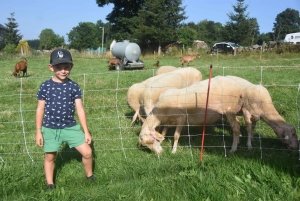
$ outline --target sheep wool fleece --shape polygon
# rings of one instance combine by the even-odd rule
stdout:
[[[82,94],[79,85],[75,82],[70,79],[68,81],[61,83],[55,82],[51,79],[50,79],[43,82],[40,87],[38,91],[37,96],[38,100],[45,100],[45,106],[44,117],[42,126],[49,128],[60,129],[76,125],[76,120],[74,119],[75,103],[75,99],[81,98]]]

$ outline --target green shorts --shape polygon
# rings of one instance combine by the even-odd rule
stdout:
[[[85,137],[83,132],[81,129],[79,124],[78,124],[74,126],[61,129],[54,129],[43,127],[42,128],[42,133],[44,140],[44,152],[57,152],[60,148],[63,142],[65,142],[68,144],[70,148],[79,146],[85,143]]]

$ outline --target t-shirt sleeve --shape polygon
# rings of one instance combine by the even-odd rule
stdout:
[[[42,83],[40,86],[39,91],[38,89],[37,95],[36,95],[38,100],[45,100],[46,98],[46,94],[45,83]]]
[[[78,84],[75,84],[74,93],[76,94],[74,95],[75,99],[78,99],[82,97],[82,93],[80,88]]]

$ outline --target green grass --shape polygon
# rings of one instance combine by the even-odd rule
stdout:
[[[22,79],[11,76],[13,68],[20,58],[15,58],[10,60],[0,59],[1,72],[0,77],[0,173],[0,200],[148,200],[217,200],[288,200],[295,201],[300,199],[300,180],[299,151],[287,151],[270,128],[263,122],[258,123],[253,144],[254,149],[250,151],[246,148],[246,131],[243,122],[241,130],[243,134],[237,152],[229,154],[232,141],[232,132],[227,122],[221,122],[213,127],[208,126],[205,138],[205,145],[202,164],[199,160],[202,129],[195,127],[187,127],[183,130],[176,155],[171,153],[174,128],[170,130],[163,144],[164,153],[159,157],[145,148],[138,149],[137,144],[141,125],[137,123],[131,126],[132,110],[128,107],[125,99],[127,90],[133,83],[140,82],[154,75],[157,68],[152,66],[158,59],[161,65],[179,66],[179,57],[169,57],[153,58],[150,54],[143,57],[147,70],[131,71],[108,71],[107,59],[74,54],[74,65],[70,78],[79,83],[84,93],[84,102],[90,131],[93,136],[94,172],[97,178],[95,184],[86,181],[80,155],[75,150],[63,145],[56,159],[55,177],[56,189],[50,192],[45,190],[45,181],[43,169],[43,150],[35,145],[35,124],[36,94],[40,84],[51,77],[52,73],[47,66],[49,61],[48,56],[28,57],[28,76]],[[213,75],[234,75],[242,77],[256,84],[262,83],[269,90],[276,108],[288,123],[294,125],[299,134],[299,91],[300,59],[298,54],[286,54],[278,55],[268,52],[261,55],[257,52],[234,56],[201,54],[201,58],[193,61],[190,65],[198,68],[203,73],[203,80],[209,77],[209,65],[213,65]]]

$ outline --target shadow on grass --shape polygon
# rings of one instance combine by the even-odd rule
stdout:
[[[61,148],[59,152],[58,152],[55,160],[54,179],[54,183],[57,176],[58,172],[60,172],[63,167],[70,162],[75,159],[80,163],[82,163],[82,155],[74,148],[69,148],[68,144],[66,143],[64,143]],[[92,168],[93,170],[94,173],[95,167],[95,161],[97,157],[94,146],[94,141],[91,142],[90,146],[92,150],[93,164]],[[83,169],[83,166],[82,167]],[[84,169],[83,170],[84,172]]]
[[[261,136],[256,130],[252,144],[253,148],[249,150],[247,146],[247,132],[245,126],[241,126],[241,132],[244,135],[240,137],[240,142],[238,145],[237,150],[233,153],[230,152],[233,140],[233,134],[230,126],[227,123],[224,128],[221,126],[207,126],[204,138],[204,155],[211,155],[228,158],[234,162],[236,158],[247,160],[254,160],[271,167],[279,171],[283,171],[293,176],[300,174],[299,154],[299,150],[287,150],[274,133],[274,137],[269,137]],[[181,149],[179,147],[191,147],[192,151],[197,151],[200,153],[202,142],[202,127],[184,127],[178,142],[178,147],[176,154],[181,154]],[[165,140],[162,144],[164,151],[170,152],[172,148],[169,145],[173,146],[175,128],[169,128]],[[149,150],[148,148],[143,151]]]

